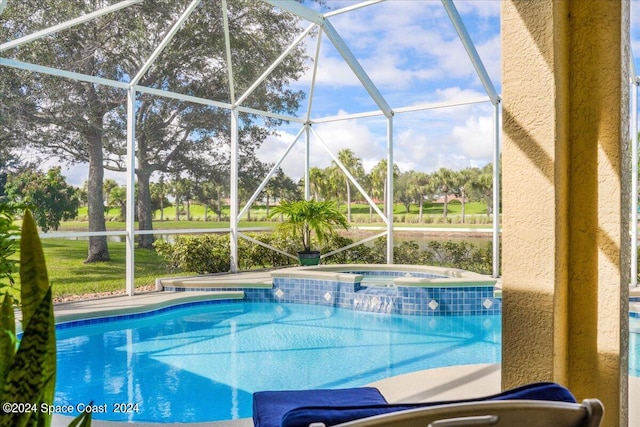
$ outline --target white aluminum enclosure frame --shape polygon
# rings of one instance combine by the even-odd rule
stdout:
[[[640,85],[640,77],[637,75],[634,60],[632,47],[629,44],[628,48],[631,53],[629,62],[630,88],[630,107],[631,111],[630,118],[631,148],[631,186],[630,190],[631,202],[631,208],[629,224],[630,228],[629,232],[631,241],[630,266],[631,271],[630,286],[634,287],[638,287],[638,162],[639,158],[638,153],[638,88]]]
[[[151,231],[136,231],[134,224],[135,196],[134,192],[135,170],[135,101],[137,93],[144,93],[228,109],[231,126],[231,222],[229,231],[231,244],[230,270],[237,273],[237,239],[241,237],[262,245],[269,246],[241,234],[239,227],[239,219],[250,206],[294,145],[303,137],[306,147],[305,170],[305,197],[309,199],[309,147],[312,135],[319,139],[312,126],[317,123],[377,116],[384,116],[387,122],[387,187],[389,191],[386,208],[386,215],[377,207],[356,180],[321,140],[333,159],[386,223],[386,231],[363,241],[354,243],[351,247],[380,236],[387,236],[387,263],[393,262],[393,177],[394,115],[403,113],[490,101],[494,107],[493,188],[493,277],[499,277],[499,171],[500,99],[452,0],[441,1],[487,93],[487,98],[473,99],[455,103],[438,103],[415,106],[401,106],[393,110],[329,20],[333,16],[375,4],[385,0],[366,1],[324,14],[315,11],[298,2],[286,0],[262,0],[308,21],[310,25],[299,35],[287,50],[240,96],[236,95],[233,82],[234,72],[232,64],[227,13],[227,0],[222,0],[222,12],[230,88],[230,103],[200,98],[142,86],[138,84],[141,77],[171,40],[183,23],[195,10],[201,0],[194,0],[189,5],[148,59],[130,82],[121,82],[13,60],[0,56],[0,66],[10,67],[119,88],[127,91],[127,182],[126,239],[127,256],[126,289],[129,296],[134,294],[134,242],[137,235],[154,233]],[[298,134],[247,204],[241,211],[238,205],[238,116],[243,112],[281,119],[302,125]],[[277,65],[316,28],[319,32],[314,61],[312,83],[309,93],[309,103],[305,117],[301,118],[243,107],[243,103]],[[317,66],[321,43],[324,36],[330,41],[354,73],[379,110],[331,118],[313,119],[312,112]],[[112,12],[140,3],[145,0],[125,0],[113,5],[0,45],[0,55],[6,50],[47,36]],[[6,6],[9,0],[0,0],[0,14]],[[90,235],[108,235],[104,232]]]

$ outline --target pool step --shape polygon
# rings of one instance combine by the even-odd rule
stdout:
[[[251,272],[232,274],[219,274],[192,276],[163,278],[156,278],[156,290],[161,291],[213,291],[217,289],[224,290],[259,289],[269,289],[273,287],[271,275],[269,271],[262,271],[258,272]]]

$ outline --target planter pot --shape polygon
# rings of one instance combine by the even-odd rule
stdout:
[[[300,265],[305,266],[314,265],[318,265],[320,260],[320,252],[318,251],[311,251],[307,252],[298,252],[298,254]]]

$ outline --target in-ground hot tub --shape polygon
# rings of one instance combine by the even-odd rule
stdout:
[[[499,314],[501,310],[501,300],[495,297],[494,289],[497,281],[491,277],[458,269],[412,265],[388,265],[341,264],[306,267],[297,267],[274,271],[271,275],[273,282],[273,295],[277,301],[337,306],[356,310],[388,313],[422,315],[466,315]]]
[[[345,264],[285,268],[268,272],[204,275],[192,277],[157,279],[158,290],[178,292],[188,291],[221,293],[221,298],[236,298],[246,301],[295,303],[312,304],[372,312],[431,316],[501,314],[500,290],[496,286],[497,280],[488,276],[458,269],[417,265]]]

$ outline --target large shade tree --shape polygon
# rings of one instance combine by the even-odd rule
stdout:
[[[104,169],[121,170],[126,169],[126,92],[108,86],[9,69],[9,73],[0,73],[0,79],[12,79],[5,85],[12,89],[7,112],[11,115],[12,134],[44,151],[58,156],[71,163],[86,163],[90,166],[87,184],[89,229],[93,232],[105,231],[103,184]],[[185,9],[188,1],[165,2],[150,0],[5,52],[3,56],[118,81],[129,81],[138,71]],[[230,116],[226,109],[141,93],[136,100],[136,174],[138,182],[138,216],[141,229],[152,229],[152,217],[150,183],[155,172],[176,170],[175,162],[185,169],[200,167],[202,162],[191,163],[191,159],[207,157],[214,162],[228,161],[228,154],[217,157],[215,153],[228,153]],[[139,85],[225,102],[231,101],[224,44],[225,40],[220,1],[204,0],[154,63],[140,79]],[[234,70],[235,93],[241,94],[282,52],[297,33],[298,20],[262,2],[236,0],[228,3],[228,23],[231,35],[232,66]],[[10,1],[3,14],[0,39],[9,40],[93,11],[106,4],[98,0],[69,1],[49,0],[45,14],[40,0]],[[288,83],[301,75],[305,58],[300,45],[244,103],[250,107],[277,112],[295,112],[303,94],[287,88]],[[246,164],[277,121],[241,114],[240,119],[240,154]],[[105,236],[90,237],[87,261],[109,260]],[[141,235],[141,246],[151,245],[152,235]]]

